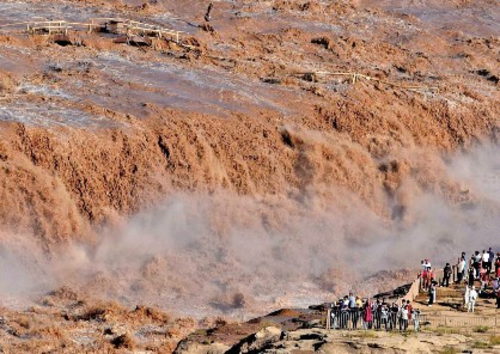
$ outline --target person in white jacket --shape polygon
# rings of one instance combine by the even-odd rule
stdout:
[[[464,308],[468,308],[469,298],[470,293],[470,289],[468,285],[469,284],[466,284],[464,292],[464,302],[463,306]]]
[[[465,258],[463,258],[458,262],[457,267],[457,278],[458,276],[457,283],[459,284],[462,282],[465,277],[466,267],[467,262],[466,262]]]
[[[473,286],[472,289],[469,294],[468,312],[474,312],[474,308],[477,297],[477,291],[475,290],[475,286]]]

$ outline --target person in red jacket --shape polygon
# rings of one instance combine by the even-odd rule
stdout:
[[[373,320],[372,309],[372,304],[370,299],[368,299],[365,304],[364,307],[363,320],[365,325],[365,329],[371,329],[372,327]]]
[[[412,320],[412,316],[413,308],[410,302],[410,300],[407,300],[406,304],[408,309],[408,317],[409,321]]]
[[[426,275],[426,289],[429,289],[434,278],[434,274],[431,267],[428,267]]]

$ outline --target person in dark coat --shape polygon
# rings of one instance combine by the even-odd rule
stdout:
[[[444,271],[444,273],[443,286],[448,287],[449,287],[450,278],[452,274],[452,268],[450,264],[451,263],[446,263],[446,265],[443,271]]]

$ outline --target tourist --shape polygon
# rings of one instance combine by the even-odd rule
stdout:
[[[397,315],[397,319],[399,327],[400,332],[402,329],[403,322],[402,321],[402,315],[403,317],[402,313],[404,306],[404,304],[403,303],[401,307],[399,307]]]
[[[464,279],[466,266],[466,262],[464,257],[463,256],[459,262],[458,261],[457,268],[457,283],[460,284],[461,284],[463,279]]]
[[[410,323],[413,317],[413,308],[410,302],[410,300],[408,300],[407,299],[406,304],[408,311],[408,324]],[[403,302],[404,304],[404,301]]]
[[[500,252],[497,254],[499,255],[496,260],[495,263],[495,275],[496,277],[500,277]]]
[[[482,267],[480,271],[480,278],[481,284],[480,293],[484,291],[489,284],[489,276],[486,268]]]
[[[493,252],[491,247],[489,247],[488,253],[489,253],[488,276],[491,272],[491,268],[492,270],[493,263],[495,260],[495,256],[494,252]]]
[[[443,270],[444,276],[442,285],[446,287],[449,287],[449,282],[453,271],[451,265],[448,263],[446,263],[446,265]]]
[[[349,309],[354,309],[356,306],[356,299],[352,292],[350,294],[349,292],[348,301],[348,305]]]
[[[464,292],[464,302],[463,306],[464,308],[468,308],[469,299],[470,293],[470,288],[468,284],[466,284]]]
[[[475,257],[476,256],[472,255],[470,260],[469,261],[469,269],[468,273],[470,277],[471,272],[471,268],[475,270]]]
[[[391,330],[395,330],[396,329],[398,313],[399,311],[399,307],[395,301],[391,306],[390,311],[390,318],[391,324],[390,322],[391,328]]]
[[[340,326],[342,329],[346,329],[348,324],[349,312],[348,305],[349,307],[349,299],[347,295],[341,300],[340,311]]]
[[[372,308],[371,300],[369,299],[368,299],[365,304],[364,307],[363,319],[365,327],[367,327],[364,329],[371,329],[373,321]]]
[[[482,266],[486,271],[489,275],[489,270],[491,267],[489,261],[490,253],[485,250],[483,250],[482,253]]]
[[[356,305],[358,309],[362,309],[363,305],[363,303],[360,297],[358,296],[356,296]]]
[[[401,317],[402,321],[402,330],[405,331],[406,331],[408,327],[409,315],[408,306],[403,304],[402,309]],[[400,329],[401,331],[401,328]]]
[[[475,270],[474,266],[471,266],[469,269],[468,280],[468,284],[471,288],[474,285],[475,275],[476,277]]]
[[[427,279],[427,273],[428,271],[426,266],[425,268],[421,274],[421,286],[425,292],[428,288]]]
[[[427,269],[430,268],[431,268],[431,261],[430,263],[429,259],[425,259],[424,262],[424,264]]]
[[[354,297],[353,293],[350,293],[349,296],[348,300],[348,304],[349,314],[351,318],[352,324],[353,329],[357,329],[357,325],[359,317],[358,314],[358,307],[356,303],[356,297]]]
[[[477,277],[479,276],[479,272],[481,265],[482,257],[479,251],[475,251],[474,260],[474,267],[476,271],[475,273],[475,277]]]
[[[426,282],[426,288],[428,289],[430,286],[434,278],[434,274],[432,268],[428,266],[426,276],[427,277]]]
[[[413,315],[414,319],[414,329],[416,332],[419,331],[420,314],[420,310],[416,309],[418,310],[415,310]]]
[[[381,328],[383,324],[387,332],[389,329],[389,310],[386,304],[385,303],[382,303],[381,307],[380,305],[380,326]]]
[[[429,307],[433,305],[435,299],[435,295],[434,293],[435,289],[434,282],[432,282],[429,287],[428,290],[429,299],[428,300],[428,305]]]
[[[493,292],[495,293],[495,294],[499,292],[500,290],[500,278],[498,277],[497,277],[493,280],[492,285]]]
[[[372,308],[374,319],[375,325],[375,329],[380,329],[380,311],[381,303],[379,298],[378,297],[376,301],[373,305]]]
[[[468,308],[467,312],[474,312],[475,303],[477,298],[477,293],[475,289],[475,287],[474,285],[470,291],[469,296]]]

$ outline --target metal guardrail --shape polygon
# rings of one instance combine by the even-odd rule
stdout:
[[[370,329],[392,331],[413,330],[419,330],[420,316],[421,316],[418,312],[414,312],[411,319],[406,321],[399,317],[397,312],[388,312],[382,313],[375,311],[372,315],[372,321],[368,322],[364,320],[366,311],[357,309],[353,310],[349,310],[327,309],[326,329],[353,330],[368,330]]]
[[[455,315],[431,315],[418,312],[413,312],[410,319],[407,321],[402,320],[396,312],[392,312],[380,313],[375,311],[372,315],[372,321],[368,322],[364,321],[365,313],[363,310],[349,310],[327,309],[327,315],[326,328],[336,330],[370,330],[403,331],[408,330],[437,333],[464,333],[468,334],[477,333],[483,333],[495,335],[500,333],[499,323],[500,321],[497,316],[477,316]]]
[[[492,316],[452,315],[436,315],[422,314],[420,317],[420,327],[421,331],[439,332],[448,333],[483,333],[496,334],[500,333],[499,323],[499,319],[496,315]]]

